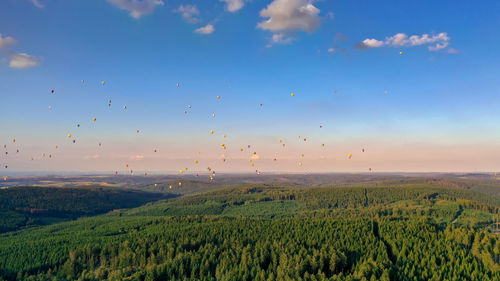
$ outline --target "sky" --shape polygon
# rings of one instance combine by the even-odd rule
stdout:
[[[2,0],[0,4],[0,165],[0,177],[17,172],[91,172],[124,174],[157,173],[209,174],[208,167],[220,173],[243,172],[437,172],[500,171],[500,158],[500,56],[498,51],[500,23],[500,1],[487,1],[480,5],[472,1],[456,0],[445,1],[293,0],[220,0],[202,1],[170,0]]]

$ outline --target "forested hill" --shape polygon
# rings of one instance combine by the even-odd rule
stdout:
[[[82,216],[89,216],[104,213],[115,209],[136,207],[152,201],[173,197],[175,195],[169,195],[154,193],[127,190],[115,188],[92,187],[70,188],[38,187],[17,187],[0,190],[0,232],[11,231],[25,226],[42,225],[69,219],[73,219]]]
[[[500,240],[493,232],[493,222],[498,216],[500,206],[498,199],[468,190],[429,186],[331,188],[293,188],[259,185],[245,185],[201,194],[152,203],[132,209],[39,228],[0,234],[0,277],[9,280],[304,280],[347,280],[351,281],[388,280],[420,281],[429,280],[473,280],[500,281]]]

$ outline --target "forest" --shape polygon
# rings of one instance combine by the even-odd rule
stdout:
[[[248,184],[197,194],[152,202],[141,206],[42,227],[25,229],[0,235],[0,275],[3,280],[500,280],[500,241],[494,232],[500,206],[498,198],[469,190],[446,187],[419,185],[312,188],[277,186],[273,184]]]
[[[14,230],[30,226],[45,225],[77,218],[83,216],[91,216],[107,212],[115,209],[136,207],[151,201],[172,197],[173,195],[127,190],[115,188],[107,188],[96,186],[92,187],[57,188],[55,187],[19,187],[4,189],[0,190],[0,233]]]

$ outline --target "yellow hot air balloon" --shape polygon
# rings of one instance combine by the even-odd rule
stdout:
[[[282,143],[282,139],[280,139],[279,142]]]
[[[68,138],[71,138],[73,136],[70,134],[68,134]]]
[[[217,99],[220,99],[220,96],[217,96]]]
[[[183,173],[185,172],[182,170],[180,170],[181,175]]]
[[[178,185],[181,186],[182,186],[182,182],[179,182]]]
[[[212,134],[215,132],[212,130],[209,132]]]
[[[291,93],[291,96],[294,97],[296,95],[293,93]]]
[[[401,51],[398,53],[401,55],[404,53]]]
[[[104,86],[106,83],[107,82],[103,81],[100,83]]]
[[[94,123],[96,120],[96,118],[93,118]]]
[[[348,159],[351,159],[352,158],[352,154],[348,154]]]
[[[195,164],[198,164],[198,160],[195,160]]]
[[[240,148],[240,151],[244,151],[244,149],[242,148]]]
[[[12,142],[15,143],[16,141],[16,139],[13,139]]]

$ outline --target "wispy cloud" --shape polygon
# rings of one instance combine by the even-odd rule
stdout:
[[[153,12],[157,6],[163,6],[165,3],[161,0],[141,0],[143,1],[137,0],[106,0],[110,3],[123,10],[127,10],[132,18],[138,19],[144,15],[149,14]]]
[[[42,60],[41,58],[37,58],[28,54],[16,52],[12,50],[11,46],[18,44],[17,40],[9,36],[4,37],[0,33],[0,49],[2,49],[2,53],[9,58],[9,67],[14,68],[21,69],[34,67],[38,65]]]
[[[44,8],[44,5],[38,0],[30,0],[31,3],[38,8]]]
[[[321,21],[319,16],[320,10],[313,5],[311,0],[275,0],[264,9],[260,11],[260,16],[267,19],[257,24],[260,29],[273,32],[273,35],[272,41],[276,43],[289,43],[293,38],[291,35],[298,31],[313,32],[320,26]],[[292,38],[288,40],[286,37]]]
[[[100,155],[99,154],[96,154],[92,155],[86,155],[84,158],[84,160],[99,159],[100,157]]]
[[[9,36],[3,37],[1,33],[0,34],[0,48],[3,48],[8,47],[14,45],[18,43],[15,39]]]
[[[225,8],[228,11],[233,13],[236,12],[244,7],[244,0],[221,0],[219,1],[224,2],[226,3]]]
[[[419,35],[415,35],[409,36],[404,33],[399,33],[387,38],[383,41],[372,38],[368,38],[359,43],[355,45],[356,48],[361,49],[377,48],[382,46],[401,47],[405,46],[408,47],[424,45],[431,45],[427,47],[429,51],[437,51],[448,47],[451,39],[447,34],[448,33],[443,32],[432,36],[428,34]]]
[[[199,20],[197,17],[200,13],[196,5],[181,5],[176,9],[173,11],[181,14],[185,21],[186,21],[193,24],[199,22]]]
[[[206,26],[196,29],[194,32],[201,34],[205,34],[205,35],[213,33],[215,30],[214,26],[211,24],[207,24]]]
[[[11,53],[9,56],[10,60],[9,65],[9,67],[13,68],[22,69],[31,68],[36,66],[39,65],[42,60],[41,58],[37,58],[33,56],[29,55],[25,53]]]

